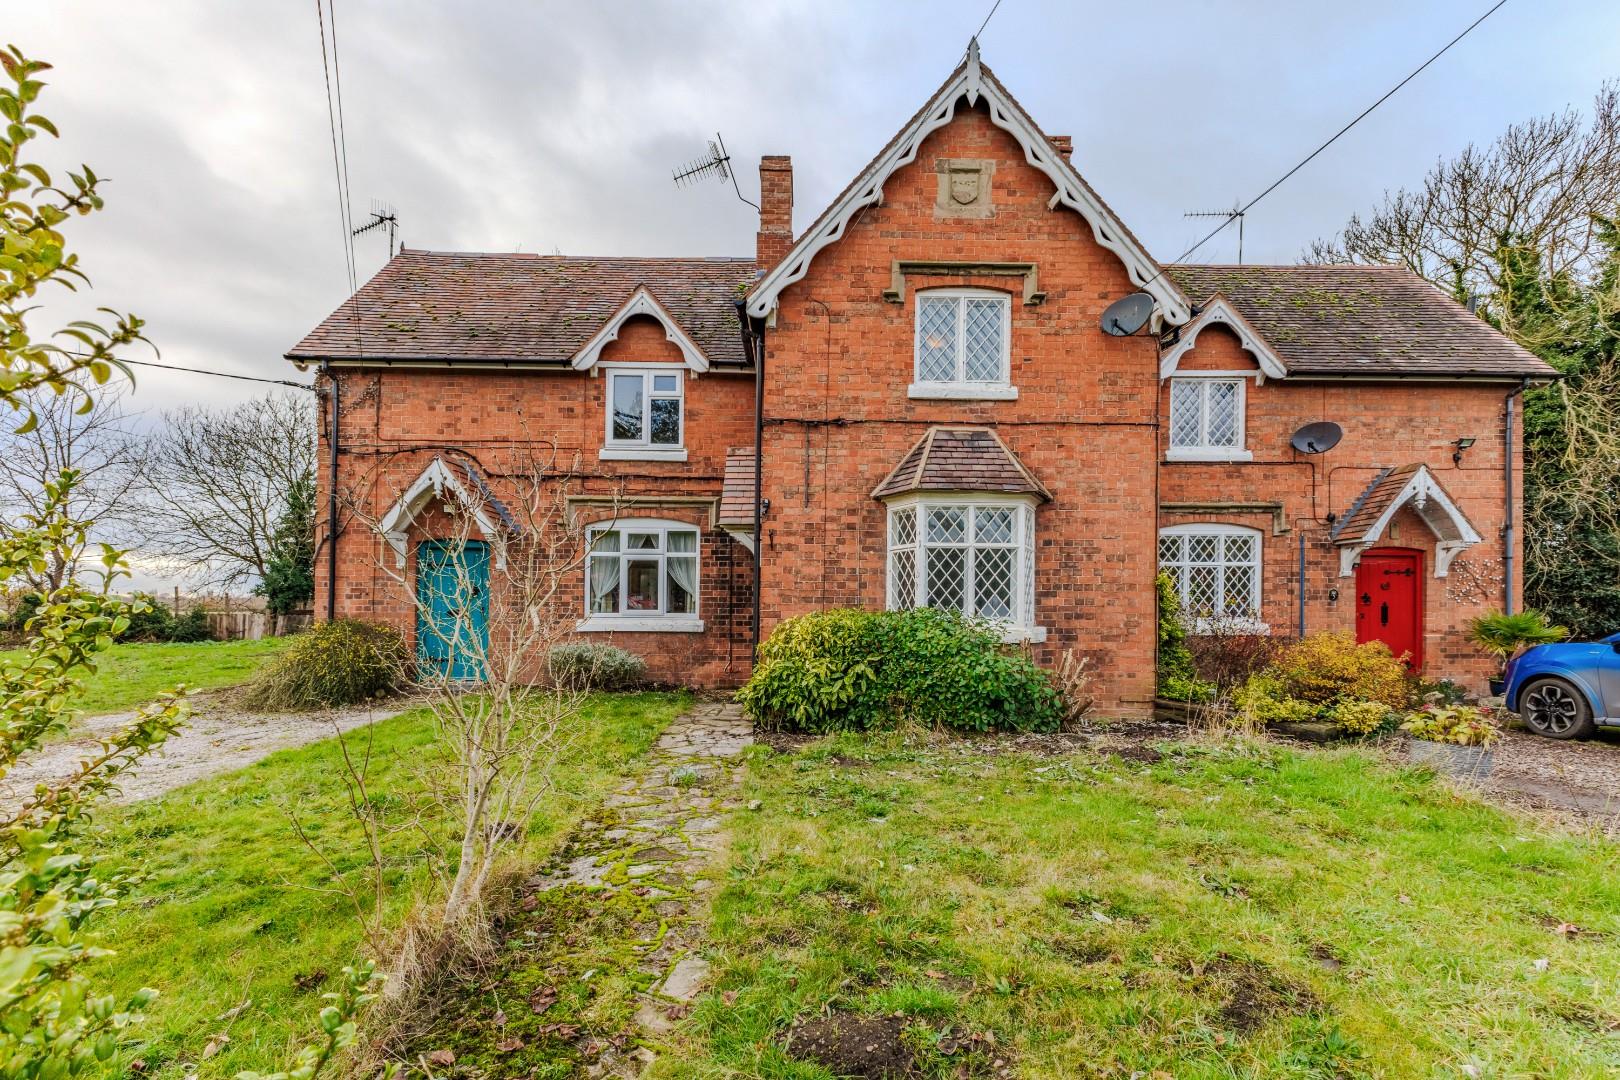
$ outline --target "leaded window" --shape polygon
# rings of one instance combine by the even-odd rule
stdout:
[[[922,384],[1006,386],[1009,382],[1010,320],[1010,300],[1005,294],[971,290],[934,290],[918,294],[916,319],[915,380]]]
[[[1158,545],[1159,566],[1172,576],[1184,612],[1198,620],[1231,618],[1251,620],[1259,617],[1261,600],[1261,541],[1259,531],[1241,526],[1201,525],[1174,526],[1160,531]]]
[[[1238,450],[1244,446],[1244,380],[1206,377],[1172,378],[1170,389],[1170,447],[1180,450]]]
[[[890,609],[937,606],[1021,627],[1033,624],[1033,508],[1023,503],[968,502],[957,499],[918,500],[889,509],[888,580]]]

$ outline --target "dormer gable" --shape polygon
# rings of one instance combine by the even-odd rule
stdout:
[[[631,296],[571,358],[571,365],[578,370],[590,370],[601,360],[604,349],[618,338],[623,327],[633,319],[650,318],[662,326],[667,340],[679,350],[685,366],[695,373],[708,371],[709,361],[702,351],[646,286],[637,287]]]

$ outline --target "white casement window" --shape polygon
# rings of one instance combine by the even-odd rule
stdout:
[[[1158,545],[1159,564],[1173,579],[1184,612],[1194,621],[1195,630],[1225,627],[1265,630],[1260,622],[1262,577],[1262,543],[1260,530],[1241,526],[1218,524],[1189,524],[1160,529]]]
[[[952,496],[937,498],[914,498],[889,507],[888,590],[887,606],[892,610],[928,607],[952,609],[1001,623],[1009,640],[1042,640],[1045,632],[1034,626],[1034,507],[1028,503],[987,497]]]
[[[1010,384],[1010,299],[1006,294],[974,289],[936,289],[917,293],[916,309],[914,381],[907,395],[913,398],[950,398],[1015,399],[1018,391]]]
[[[578,630],[642,630],[663,631],[702,630],[699,614],[699,533],[695,527],[684,523],[636,519],[588,528],[586,576],[585,617]]]
[[[1252,457],[1245,447],[1245,412],[1246,378],[1187,376],[1170,379],[1170,432],[1167,456],[1170,460],[1196,460],[1235,461],[1248,460]]]
[[[684,370],[667,365],[649,368],[610,367],[603,363],[607,385],[606,439],[602,458],[685,460],[684,434]]]

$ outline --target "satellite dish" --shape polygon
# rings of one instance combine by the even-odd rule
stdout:
[[[1131,336],[1144,326],[1151,316],[1155,301],[1149,293],[1137,292],[1116,301],[1105,310],[1101,318],[1101,327],[1105,333],[1115,336]]]
[[[1343,435],[1342,429],[1337,423],[1327,421],[1309,423],[1301,427],[1291,436],[1290,443],[1294,449],[1304,454],[1318,454],[1329,450],[1338,444]]]

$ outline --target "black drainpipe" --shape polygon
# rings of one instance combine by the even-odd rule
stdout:
[[[328,532],[327,538],[329,570],[326,603],[326,613],[328,622],[335,620],[337,578],[338,570],[337,544],[338,534],[338,504],[339,406],[337,382],[331,372],[330,361],[322,360],[321,370],[327,381],[327,395],[330,402],[330,414],[328,435],[329,451]]]
[[[1504,602],[1503,609],[1506,614],[1514,614],[1514,586],[1515,542],[1516,532],[1514,528],[1514,471],[1513,467],[1514,439],[1513,435],[1515,414],[1514,399],[1527,389],[1530,380],[1526,379],[1505,397],[1504,460],[1504,478],[1505,482],[1504,501],[1503,550],[1504,580]]]
[[[1297,581],[1298,603],[1298,636],[1302,641],[1306,635],[1306,539],[1305,530],[1296,523],[1296,528],[1299,528],[1298,547],[1298,577]]]
[[[757,653],[762,637],[762,579],[764,544],[762,527],[763,511],[762,481],[763,475],[763,408],[765,397],[765,351],[763,330],[753,332],[756,381],[755,394],[755,420],[754,443],[755,455],[754,478],[755,497],[753,509],[754,561],[753,616],[753,659],[757,661]]]

